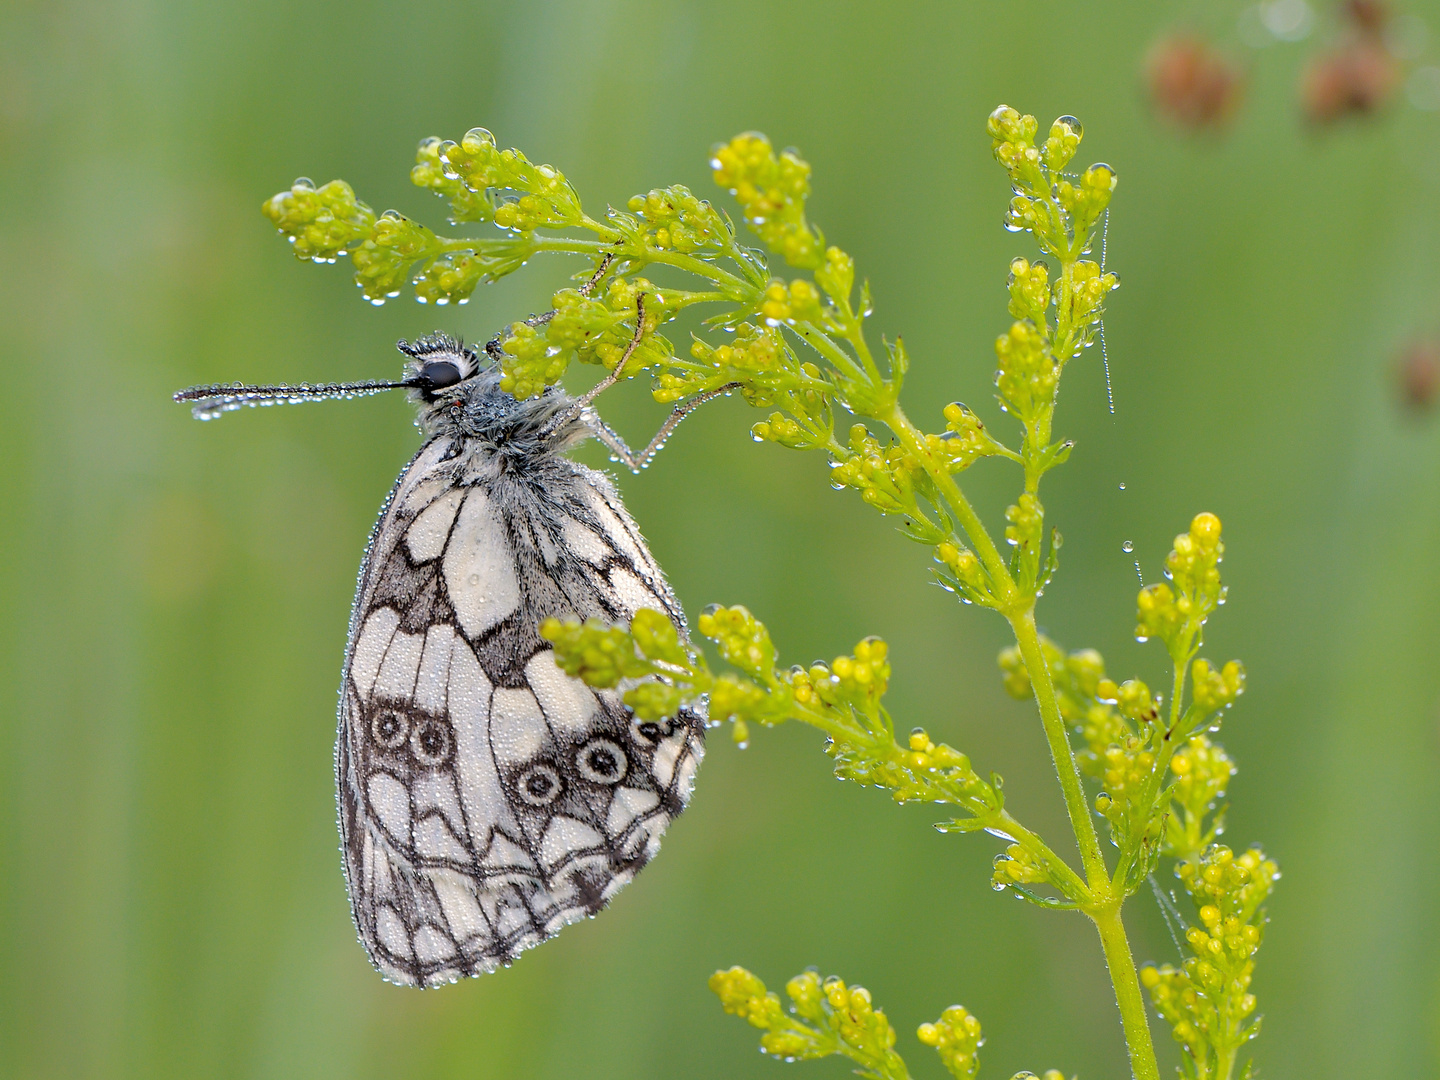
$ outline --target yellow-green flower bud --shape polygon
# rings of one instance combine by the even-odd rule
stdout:
[[[1015,321],[1008,333],[997,338],[995,347],[999,363],[995,381],[1005,407],[1026,424],[1033,422],[1041,409],[1052,405],[1060,372],[1059,366],[1050,355],[1044,334],[1031,321]]]
[[[1083,136],[1083,128],[1079,120],[1072,116],[1065,115],[1054,121],[1044,145],[1044,157],[1046,168],[1053,172],[1061,172],[1073,157]]]
[[[1009,312],[1015,319],[1032,321],[1036,326],[1043,326],[1052,297],[1048,276],[1049,268],[1043,260],[1032,263],[1022,257],[1011,261],[1008,283],[1010,294]]]
[[[374,211],[357,199],[351,186],[340,180],[334,180],[317,189],[311,180],[301,177],[290,188],[273,196],[262,205],[262,212],[290,242],[297,258],[319,262],[332,262],[372,235],[376,219]]]
[[[1244,692],[1245,672],[1239,661],[1229,661],[1217,672],[1205,659],[1196,659],[1191,666],[1192,694],[1195,705],[1208,712],[1218,711],[1231,705],[1238,696]]]
[[[984,1042],[980,1023],[976,1017],[961,1006],[955,1005],[946,1009],[936,1021],[920,1025],[916,1035],[922,1043],[935,1049],[949,1072],[959,1080],[971,1080],[979,1069],[978,1050]]]
[[[1026,554],[1039,551],[1043,531],[1044,511],[1036,495],[1027,492],[1020,494],[1018,503],[1007,508],[1006,519],[1008,523],[1005,533],[1006,541]]]

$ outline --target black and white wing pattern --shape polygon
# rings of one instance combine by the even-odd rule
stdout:
[[[656,853],[662,833],[687,802],[703,749],[703,717],[691,710],[661,725],[638,723],[616,691],[593,691],[558,669],[536,626],[552,614],[626,623],[640,607],[664,610],[684,633],[682,611],[607,477],[556,454],[513,464],[469,452],[461,437],[441,435],[426,443],[401,476],[379,518],[361,573],[341,691],[336,767],[342,849],[354,920],[371,960],[388,980],[405,985],[432,986],[494,970],[571,922],[596,913]]]

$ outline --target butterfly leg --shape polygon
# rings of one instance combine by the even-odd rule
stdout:
[[[591,409],[586,409],[585,418],[599,440],[609,448],[618,460],[637,473],[644,469],[665,444],[675,429],[689,414],[702,405],[739,387],[740,383],[730,383],[699,394],[677,405],[670,415],[644,449],[637,454],[629,448],[621,436],[607,424]]]

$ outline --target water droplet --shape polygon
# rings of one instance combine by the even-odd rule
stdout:
[[[1134,543],[1129,540],[1125,540],[1122,544],[1122,551],[1128,554],[1133,553],[1134,549]]]
[[[1127,486],[1125,482],[1120,482],[1118,486],[1119,490],[1123,491],[1126,490]]]
[[[1077,138],[1083,137],[1083,127],[1080,121],[1073,116],[1065,115],[1058,118],[1055,122],[1056,124],[1068,126]]]

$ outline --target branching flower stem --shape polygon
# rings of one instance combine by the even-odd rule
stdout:
[[[1135,964],[1120,915],[1123,894],[1116,895],[1103,856],[1077,762],[1060,713],[1053,680],[1042,653],[1034,615],[1034,595],[1026,596],[1015,582],[987,529],[947,469],[933,460],[922,438],[896,403],[878,418],[887,424],[909,452],[915,455],[940,491],[989,574],[1030,675],[1044,731],[1084,867],[1089,903],[1082,908],[1097,927],[1111,977],[1136,1080],[1158,1080],[1159,1072]]]

